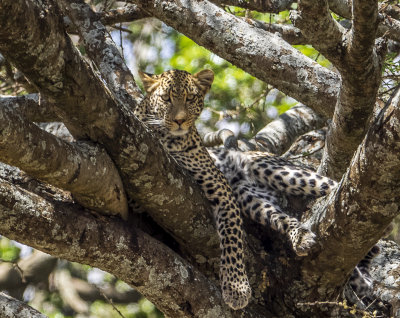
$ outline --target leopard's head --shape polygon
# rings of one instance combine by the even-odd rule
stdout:
[[[159,75],[155,75],[139,72],[142,81],[147,94],[146,98],[148,102],[149,123],[159,125],[165,127],[171,135],[180,136],[187,134],[202,111],[204,104],[204,97],[210,88],[214,78],[214,73],[210,70],[203,70],[193,75],[185,71],[179,70],[169,70]]]

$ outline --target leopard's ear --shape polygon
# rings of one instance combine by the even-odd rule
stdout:
[[[210,88],[214,79],[214,74],[212,70],[206,69],[205,69],[193,75],[196,84],[204,94],[207,93],[207,92]]]
[[[159,84],[159,80],[157,75],[155,75],[143,72],[139,70],[138,73],[142,81],[144,88],[147,93],[151,93],[156,89]]]

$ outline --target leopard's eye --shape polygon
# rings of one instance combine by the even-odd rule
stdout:
[[[186,96],[186,100],[190,101],[194,99],[195,95],[193,94],[189,94]]]
[[[163,94],[165,95],[161,95],[162,100],[166,101],[170,101],[170,95],[168,94]]]

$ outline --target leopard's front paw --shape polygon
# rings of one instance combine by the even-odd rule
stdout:
[[[228,275],[223,275],[221,284],[222,290],[222,295],[225,303],[231,307],[232,309],[237,310],[245,307],[248,303],[251,296],[251,289],[248,280],[246,276],[239,278],[234,278],[226,276]]]
[[[298,256],[305,256],[309,254],[310,250],[314,247],[316,243],[315,238],[315,234],[308,229],[303,227],[299,227],[294,229],[289,233],[293,248],[295,252]]]

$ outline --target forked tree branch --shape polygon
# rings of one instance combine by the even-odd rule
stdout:
[[[121,220],[104,217],[96,217],[85,212],[77,205],[66,204],[50,201],[0,179],[0,232],[7,237],[36,248],[54,256],[100,268],[114,275],[136,289],[152,302],[169,317],[239,317],[243,314],[252,317],[264,317],[263,313],[252,310],[232,313],[224,303],[218,287],[195,268],[163,244],[131,225],[124,224]],[[31,228],[35,229],[33,234]]]
[[[306,281],[310,280],[318,286],[323,286],[328,295],[342,286],[347,276],[359,261],[378,240],[382,237],[383,233],[394,217],[398,215],[400,210],[399,206],[400,196],[397,190],[400,185],[400,159],[397,154],[400,150],[400,90],[397,91],[390,104],[384,108],[368,132],[351,161],[350,167],[340,183],[338,189],[330,197],[316,203],[312,209],[311,222],[318,233],[321,250],[311,259],[303,264],[307,271],[303,273]]]
[[[174,163],[170,160],[156,138],[147,132],[145,128],[133,115],[129,108],[134,107],[141,101],[141,94],[131,96],[134,104],[123,107],[82,57],[65,34],[63,22],[57,12],[57,5],[53,1],[51,7],[44,7],[39,2],[6,0],[0,3],[0,51],[20,69],[24,71],[26,76],[40,88],[43,95],[49,100],[56,103],[61,117],[69,130],[76,130],[78,134],[73,137],[87,137],[102,144],[119,169],[127,193],[141,204],[157,223],[172,234],[195,257],[205,257],[215,259],[219,254],[219,243],[209,210],[209,205],[198,187],[188,175],[179,171]],[[27,52],[26,48],[43,48],[43,51],[31,49]],[[15,41],[19,41],[20,46],[15,46]],[[37,16],[44,16],[39,21]],[[47,61],[57,61],[52,64]]]
[[[150,0],[145,2],[132,0],[152,15],[186,35],[199,44],[263,81],[271,84],[278,89],[306,105],[322,116],[331,117],[333,112],[338,92],[339,76],[306,57],[279,37],[261,29],[250,25],[243,20],[228,13],[206,0],[200,2],[192,0],[176,1]]]
[[[128,214],[127,201],[121,179],[113,163],[106,153],[99,147],[83,143],[73,144],[63,141],[55,136],[44,131],[34,124],[26,120],[13,109],[7,106],[0,107],[0,125],[2,129],[0,133],[0,160],[8,164],[17,166],[31,175],[56,186],[71,192],[76,200],[87,208],[114,215],[120,215],[127,220]]]
[[[136,85],[133,76],[129,70],[124,60],[105,27],[101,22],[99,15],[92,11],[89,5],[82,0],[67,1],[65,0],[58,0],[58,1],[71,19],[84,42],[87,52],[90,57],[96,64],[103,78],[106,80],[107,84],[118,100],[126,107],[130,107],[134,108],[140,101],[142,94]]]
[[[325,122],[324,118],[316,114],[313,110],[306,106],[302,105],[291,108],[276,119],[267,125],[254,136],[255,142],[259,144],[261,150],[273,153],[277,155],[283,154],[292,144],[297,137],[311,130],[318,129],[324,126]]]
[[[340,67],[342,43],[345,30],[331,15],[328,4],[326,0],[316,2],[311,0],[298,0],[298,11],[291,11],[291,19],[294,25],[299,28],[310,44],[311,44],[322,54],[333,63],[336,67]]]
[[[383,57],[385,53],[385,45],[375,45],[375,37],[378,25],[378,6],[376,0],[362,1],[353,0],[353,24],[351,30],[346,36],[346,43],[341,61],[338,65],[342,78],[340,93],[330,129],[328,133],[323,157],[319,171],[338,180],[345,170],[355,150],[365,134],[368,120],[375,104],[381,78],[381,68]]]

